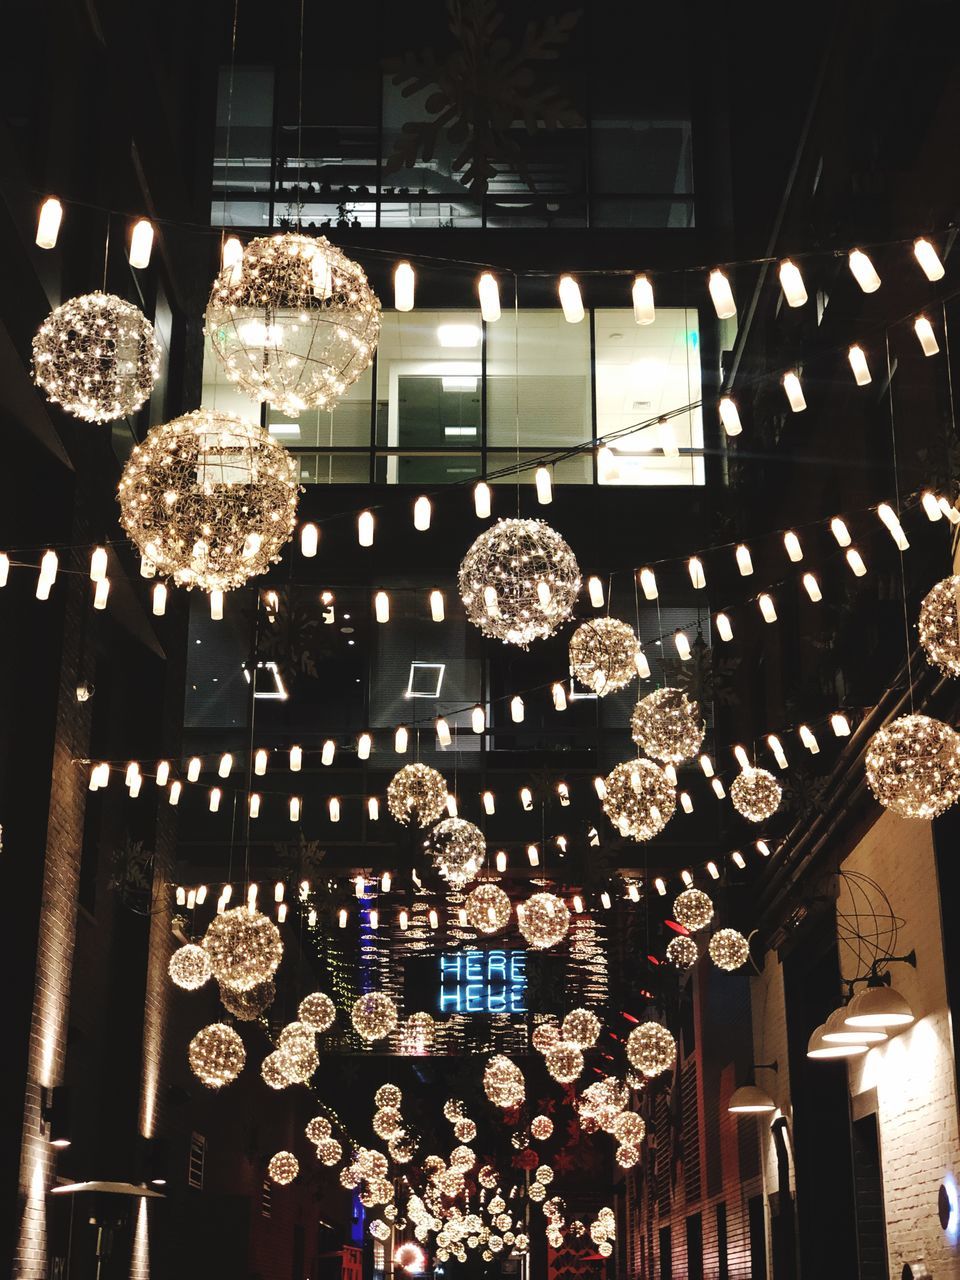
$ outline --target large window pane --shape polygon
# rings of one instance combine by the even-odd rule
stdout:
[[[269,207],[273,160],[274,73],[271,67],[238,66],[233,69],[222,67],[219,74],[211,220],[214,225],[233,225],[263,227],[269,225]]]
[[[569,325],[559,308],[521,310],[519,318],[519,348],[515,314],[505,311],[501,319],[487,328],[487,436],[490,446],[515,445],[518,417],[521,446],[553,446],[583,443],[593,437],[590,397],[590,338],[589,321]]]

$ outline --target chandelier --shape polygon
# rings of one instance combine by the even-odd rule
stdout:
[[[437,823],[429,835],[424,845],[430,853],[439,872],[453,887],[460,888],[476,877],[486,855],[486,842],[482,831],[474,824],[462,818],[447,818]]]
[[[705,730],[699,704],[691,699],[680,689],[665,687],[652,692],[637,703],[631,716],[631,732],[634,742],[648,755],[663,762],[676,764],[694,757],[700,749]]]
[[[754,823],[760,823],[771,817],[778,809],[782,796],[782,789],[779,783],[771,773],[761,768],[746,767],[733,782],[730,791],[731,801],[739,813]]]
[[[948,725],[922,714],[910,714],[890,722],[873,735],[867,747],[865,763],[867,780],[878,801],[885,807],[905,818],[932,819],[954,804],[960,794],[960,735]]]
[[[609,617],[600,617],[581,624],[571,636],[569,647],[570,670],[577,680],[600,697],[624,687],[637,675],[638,641],[633,629],[625,622]]]
[[[396,821],[404,825],[415,824],[422,827],[431,826],[446,810],[447,785],[444,778],[436,769],[420,763],[406,764],[398,771],[387,786],[387,802],[389,811]]]
[[[283,952],[283,945],[276,927],[267,916],[243,906],[213,917],[207,929],[203,941],[214,976],[227,987],[237,991],[247,991],[271,979],[279,965]]]
[[[605,812],[621,835],[639,842],[651,839],[664,829],[675,811],[676,799],[675,789],[660,766],[647,759],[637,759],[618,764],[604,780],[605,792],[602,803]]]

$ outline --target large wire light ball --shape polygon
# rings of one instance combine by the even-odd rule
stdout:
[[[328,1030],[334,1023],[336,1016],[336,1007],[332,999],[324,993],[316,992],[308,995],[301,1002],[298,1008],[298,1019],[315,1033],[322,1033]]]
[[[316,1116],[309,1121],[305,1128],[305,1135],[309,1141],[316,1145],[325,1140],[331,1136],[331,1125],[329,1120],[324,1116]]]
[[[545,1066],[549,1074],[559,1083],[571,1083],[579,1077],[584,1067],[584,1060],[582,1050],[575,1045],[563,1042],[549,1050],[544,1057]]]
[[[203,1084],[217,1090],[237,1078],[245,1063],[245,1050],[242,1040],[234,1029],[223,1023],[214,1023],[200,1030],[191,1040],[188,1050],[188,1061],[193,1072]]]
[[[205,315],[205,331],[228,379],[255,402],[269,401],[277,410],[295,417],[308,408],[333,408],[371,363],[379,337],[381,321],[380,304],[360,267],[327,241],[293,232],[251,240],[239,261],[225,266],[215,279]]]
[[[227,591],[239,587],[277,561],[295,526],[298,488],[297,465],[289,453],[263,427],[222,411],[202,408],[152,428],[142,443],[134,447],[124,468],[118,490],[122,525],[147,562],[182,587]]]
[[[713,902],[707,894],[697,888],[690,888],[681,892],[674,901],[673,914],[676,921],[692,932],[698,931],[706,927],[713,918],[714,910]]]
[[[354,1028],[364,1041],[373,1042],[386,1038],[396,1027],[398,1022],[398,1011],[392,999],[383,993],[369,992],[359,997],[352,1006],[351,1019]]]
[[[574,631],[569,644],[570,672],[585,686],[601,697],[624,687],[637,675],[638,642],[634,630],[625,622],[611,617],[600,617],[583,623]]]
[[[372,1122],[372,1127],[375,1134],[384,1140],[388,1140],[402,1130],[403,1124],[403,1118],[400,1112],[392,1108],[382,1108],[375,1113]]]
[[[477,1128],[473,1120],[463,1116],[454,1123],[454,1132],[455,1136],[459,1142],[466,1143],[472,1142],[476,1138]]]
[[[320,1141],[316,1148],[317,1155],[322,1164],[329,1167],[336,1165],[342,1157],[342,1146],[336,1139],[328,1138]]]
[[[213,917],[206,931],[203,942],[213,973],[222,984],[236,991],[248,991],[272,978],[279,965],[283,952],[283,945],[277,927],[267,916],[242,906]]]
[[[286,1088],[294,1082],[287,1073],[289,1058],[281,1050],[275,1050],[263,1058],[260,1070],[261,1078],[267,1086],[278,1091]]]
[[[938,582],[925,597],[920,608],[918,627],[920,640],[929,662],[948,675],[960,677],[960,575],[953,575]]]
[[[634,1028],[627,1038],[626,1051],[629,1061],[637,1070],[650,1077],[658,1075],[672,1068],[676,1059],[676,1043],[670,1032],[659,1023],[649,1021]]]
[[[169,975],[174,984],[185,990],[196,990],[205,984],[211,976],[209,957],[203,948],[194,944],[186,944],[174,952],[169,961],[168,970]]]
[[[676,792],[665,772],[658,764],[646,759],[637,759],[618,764],[604,780],[605,792],[602,802],[603,809],[620,834],[639,842],[650,840],[664,829],[675,811]]]
[[[495,1055],[490,1061],[484,1071],[483,1082],[484,1091],[491,1102],[505,1110],[523,1103],[525,1096],[525,1086],[522,1072],[506,1055]]]
[[[682,972],[690,969],[696,964],[699,954],[698,948],[693,939],[685,935],[679,935],[671,939],[666,948],[666,956],[669,962]]]
[[[548,1139],[553,1135],[554,1127],[552,1120],[547,1116],[542,1114],[535,1117],[531,1123],[531,1134],[535,1139],[543,1141]]]
[[[595,1044],[601,1029],[601,1024],[597,1015],[587,1008],[576,1008],[567,1014],[563,1020],[561,1032],[562,1040],[579,1048],[583,1049],[588,1048]]]
[[[748,767],[744,769],[733,782],[730,789],[731,801],[738,812],[752,822],[759,823],[768,819],[778,810],[782,796],[782,789],[779,783],[771,773],[761,768]]]
[[[152,325],[138,308],[116,296],[98,291],[67,300],[46,318],[33,339],[33,379],[51,402],[60,405],[65,411],[88,422],[106,422],[134,414],[149,396],[160,374],[160,348]]]
[[[477,876],[486,854],[486,841],[481,829],[468,820],[457,817],[441,820],[431,831],[424,845],[429,851],[440,874],[455,887],[461,887]]]
[[[464,905],[467,915],[468,923],[481,934],[492,934],[498,932],[507,926],[511,918],[512,904],[508,894],[495,883],[485,882],[474,887],[466,897]]]
[[[448,790],[445,779],[436,769],[420,763],[406,764],[394,775],[387,788],[387,802],[389,811],[396,821],[404,825],[429,826],[445,813]]]
[[[566,937],[569,928],[570,912],[563,900],[550,892],[538,892],[517,907],[518,922],[521,934],[531,946],[537,949],[545,949],[556,945]]]
[[[646,1124],[642,1117],[635,1112],[625,1111],[616,1117],[612,1126],[612,1134],[621,1143],[633,1145],[637,1145],[644,1139],[646,1132]]]
[[[537,1025],[534,1029],[531,1036],[531,1042],[534,1048],[543,1054],[560,1043],[563,1037],[559,1024],[553,1020],[545,1020]]]
[[[531,518],[499,520],[476,539],[461,562],[458,580],[459,591],[470,621],[489,637],[526,648],[535,640],[547,638],[570,616],[582,583],[576,559],[564,539],[546,523]]]
[[[376,1090],[374,1097],[374,1102],[378,1108],[388,1108],[399,1109],[402,1103],[402,1092],[398,1086],[390,1083],[385,1083]]]
[[[894,720],[875,733],[867,747],[865,763],[867,780],[873,793],[881,805],[905,818],[932,819],[954,804],[960,795],[960,735],[948,725],[922,714],[910,714]]]
[[[690,698],[680,689],[665,687],[652,692],[637,703],[631,717],[631,733],[633,740],[646,754],[659,761],[676,764],[696,756],[703,741],[705,726],[698,703]]]
[[[710,939],[708,948],[711,958],[719,968],[729,971],[734,971],[742,967],[750,957],[749,944],[742,934],[732,928],[725,928],[715,932]]]
[[[292,1183],[299,1173],[299,1162],[293,1154],[287,1151],[279,1151],[271,1158],[268,1165],[268,1176],[275,1184],[283,1186]]]
[[[271,979],[254,987],[247,991],[237,991],[222,984],[219,985],[220,1000],[227,1012],[242,1021],[253,1021],[259,1018],[274,1001],[276,994],[276,985]]]

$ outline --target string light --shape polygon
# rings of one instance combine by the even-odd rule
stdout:
[[[558,295],[565,320],[569,323],[579,323],[585,318],[585,313],[579,285],[575,278],[569,275],[565,275],[560,278],[558,289]]]
[[[918,315],[914,321],[914,330],[924,355],[929,357],[938,353],[940,349],[931,323],[925,315]]]
[[[872,379],[865,354],[859,345],[855,344],[848,349],[848,360],[858,386],[863,386],[870,383]]]
[[[761,593],[758,597],[757,602],[761,613],[766,623],[770,624],[777,621],[777,615],[775,606],[772,597],[766,593]]]
[[[417,531],[425,531],[430,528],[432,512],[432,505],[429,498],[425,496],[419,496],[414,505],[414,526]]]
[[[394,308],[400,312],[408,312],[413,310],[415,297],[415,273],[411,264],[407,261],[402,261],[396,264],[393,277],[394,289]]]
[[[945,269],[932,243],[928,240],[922,237],[914,242],[913,251],[916,259],[928,280],[933,283],[942,279],[945,273]]]
[[[691,582],[694,589],[704,589],[706,586],[706,580],[704,568],[701,560],[697,557],[691,557],[688,561],[688,570]]]
[[[358,738],[357,753],[358,759],[362,761],[369,759],[372,748],[372,737],[368,732],[360,733]]]
[[[802,580],[803,585],[811,601],[815,603],[822,600],[822,594],[816,578],[811,572],[804,573]]]
[[[733,637],[733,632],[731,623],[728,617],[725,613],[721,612],[716,615],[715,623],[717,632],[720,639],[724,642],[730,642]]]
[[[849,253],[848,262],[851,271],[858,284],[864,293],[872,293],[879,289],[881,281],[869,256],[859,249],[854,249]]]
[[[749,576],[753,574],[753,564],[751,555],[748,547],[744,544],[739,544],[735,550],[735,557],[738,569],[742,576]]]
[[[865,576],[867,569],[860,552],[855,548],[852,547],[847,549],[845,556],[849,566],[855,575],[859,577]]]
[[[38,222],[35,242],[39,248],[47,250],[52,249],[56,246],[62,219],[63,211],[61,203],[54,197],[48,197],[41,206]]]
[[[640,274],[634,278],[631,293],[635,320],[638,325],[648,325],[655,322],[654,296],[652,285],[647,276]]]
[[[728,277],[721,269],[717,268],[710,272],[708,279],[708,289],[718,319],[727,319],[736,316],[736,307]]]
[[[801,544],[797,535],[794,531],[789,530],[784,533],[783,538],[784,544],[789,560],[794,563],[800,562],[803,558],[803,552]]]
[[[804,305],[809,298],[799,268],[787,258],[779,264],[778,273],[784,297],[789,307],[794,308]]]
[[[560,711],[565,711],[567,707],[567,701],[565,689],[562,683],[557,682],[552,685],[552,696],[555,710]]]
[[[902,551],[909,549],[909,544],[899,520],[892,507],[886,503],[880,503],[877,509],[877,515],[890,533],[898,549]]]
[[[518,724],[524,720],[524,703],[522,698],[518,694],[511,699],[510,705],[511,719]]]
[[[780,769],[786,769],[788,766],[788,762],[779,738],[773,734],[767,735],[767,742],[771,750]]]
[[[331,738],[324,741],[321,750],[321,765],[327,767],[331,766],[335,758],[336,744]]]
[[[431,617],[434,622],[443,622],[445,615],[444,595],[442,591],[436,589],[431,591],[430,598]]]
[[[642,568],[639,575],[641,587],[643,591],[645,599],[650,600],[655,600],[658,596],[658,590],[654,571],[648,568]]]
[[[482,481],[477,483],[474,489],[474,496],[475,510],[477,517],[482,519],[489,518],[491,511],[491,491],[489,487],[485,482]]]
[[[438,741],[440,746],[444,748],[449,747],[452,742],[452,737],[449,726],[445,718],[439,717],[435,723],[435,728]]]
[[[805,411],[807,406],[800,380],[795,371],[789,371],[783,375],[782,383],[791,411],[796,413]]]
[[[805,724],[799,726],[798,732],[802,743],[812,754],[819,754],[819,745],[815,735],[809,727]]]
[[[679,656],[682,661],[688,661],[691,657],[691,650],[689,640],[683,631],[677,631],[674,636],[675,647]]]
[[[481,316],[485,323],[494,323],[501,318],[501,305],[497,278],[491,273],[485,272],[480,275],[478,283],[478,292]]]
[[[552,485],[550,473],[547,467],[541,466],[536,469],[535,476],[535,484],[538,501],[541,505],[549,505],[552,501]]]

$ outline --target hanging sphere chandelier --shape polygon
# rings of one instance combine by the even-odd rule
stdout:
[[[223,984],[236,991],[247,991],[271,979],[279,965],[283,952],[283,946],[277,926],[263,914],[243,906],[213,917],[206,931],[203,942],[214,976]]]
[[[480,828],[467,820],[459,818],[446,818],[435,825],[425,842],[425,847],[430,854],[439,873],[452,887],[461,888],[475,878],[481,867],[486,854],[486,840]]]
[[[148,398],[160,374],[160,348],[152,325],[138,308],[115,296],[98,291],[70,299],[54,310],[44,321],[33,340],[33,379],[49,400],[74,416],[91,423],[102,423],[133,415]]]
[[[937,667],[945,674],[955,677],[960,676],[960,575],[953,575],[942,580],[933,587],[921,603],[918,624],[920,641],[929,662]]]
[[[219,996],[225,1010],[240,1021],[253,1021],[261,1017],[273,1002],[276,996],[275,982],[271,979],[246,991],[238,991],[219,983]]]
[[[483,1075],[483,1086],[488,1099],[496,1105],[504,1109],[520,1105],[525,1099],[525,1086],[522,1072],[506,1055],[495,1055],[488,1063]]]
[[[405,764],[394,776],[387,787],[387,802],[389,811],[395,820],[404,825],[429,826],[446,812],[447,783],[439,771],[421,763]]]
[[[574,631],[569,644],[570,673],[582,684],[600,697],[622,688],[637,676],[638,641],[633,629],[625,622],[611,617],[600,617],[583,623]]]
[[[695,888],[689,888],[679,894],[673,903],[673,913],[676,921],[692,932],[698,931],[706,927],[713,918],[714,910],[713,903],[708,894]]]
[[[293,1154],[287,1151],[280,1151],[271,1158],[268,1165],[268,1175],[271,1181],[278,1185],[284,1186],[292,1183],[299,1173],[299,1162]]]
[[[672,1068],[676,1059],[676,1043],[670,1032],[659,1023],[648,1021],[634,1028],[627,1037],[626,1050],[628,1059],[634,1067],[648,1077],[656,1076]]]
[[[224,1023],[215,1023],[201,1029],[191,1040],[188,1050],[188,1059],[190,1067],[199,1080],[209,1088],[218,1089],[232,1082],[240,1073],[245,1063],[245,1051],[243,1042],[237,1032]]]
[[[380,304],[360,267],[322,237],[314,238],[296,232],[252,239],[239,261],[225,266],[214,281],[205,315],[205,331],[228,379],[255,402],[269,402],[276,410],[293,417],[311,408],[332,409],[369,366],[377,346],[381,322]]]
[[[582,1049],[589,1048],[595,1044],[600,1033],[601,1027],[600,1020],[592,1010],[585,1008],[575,1008],[565,1015],[561,1028],[561,1036],[563,1041]]]
[[[336,1016],[336,1007],[330,997],[324,993],[316,992],[305,997],[301,1002],[298,1008],[298,1019],[315,1033],[322,1033],[328,1030],[334,1023]]]
[[[699,751],[704,737],[705,727],[698,702],[690,699],[681,689],[666,687],[653,691],[637,703],[631,717],[631,732],[633,740],[647,755],[662,762],[676,764],[693,758]]]
[[[358,1035],[367,1042],[374,1042],[385,1038],[396,1028],[398,1021],[398,1012],[394,1001],[384,993],[370,992],[359,997],[352,1006],[351,1017],[352,1023]]]
[[[505,891],[496,884],[489,882],[484,882],[473,888],[467,896],[464,904],[469,924],[479,933],[490,935],[500,931],[508,925],[512,912],[511,900]]]
[[[734,971],[742,967],[749,957],[749,944],[742,934],[732,928],[724,928],[716,932],[710,939],[708,948],[711,958],[718,967],[727,971]]]
[[[134,447],[122,473],[118,491],[122,525],[144,559],[184,588],[227,591],[241,586],[276,563],[295,526],[298,488],[297,465],[284,448],[262,427],[218,410],[201,409],[152,428],[142,443]]]
[[[661,767],[651,760],[637,759],[618,764],[604,780],[605,793],[602,802],[605,813],[622,836],[641,842],[651,839],[664,829],[675,811],[676,801],[676,790]]]
[[[571,1083],[581,1075],[584,1067],[584,1060],[582,1050],[574,1044],[562,1042],[544,1054],[544,1062],[547,1070],[554,1080],[560,1083]]]
[[[172,954],[168,967],[169,976],[175,985],[186,990],[196,990],[205,984],[211,976],[209,957],[203,948],[194,944],[185,944]]]
[[[531,946],[537,949],[546,949],[558,944],[566,937],[569,928],[570,912],[563,900],[550,892],[538,892],[516,907],[520,932]]]
[[[779,807],[782,796],[782,788],[774,776],[768,771],[761,768],[746,767],[731,784],[730,793],[731,801],[738,812],[752,822],[759,823],[771,818]]]
[[[460,566],[458,580],[459,591],[469,620],[488,637],[526,648],[535,640],[547,638],[570,616],[581,586],[579,567],[569,546],[557,532],[540,520],[519,518],[500,520],[482,533],[469,548]]]
[[[669,942],[666,948],[666,956],[670,963],[680,970],[685,971],[690,969],[696,964],[699,954],[697,946],[693,939],[685,935],[678,935]]]
[[[865,762],[867,780],[874,795],[883,806],[905,818],[932,819],[954,804],[960,794],[960,735],[948,725],[921,714],[910,714],[894,720],[875,733],[868,744]]]

